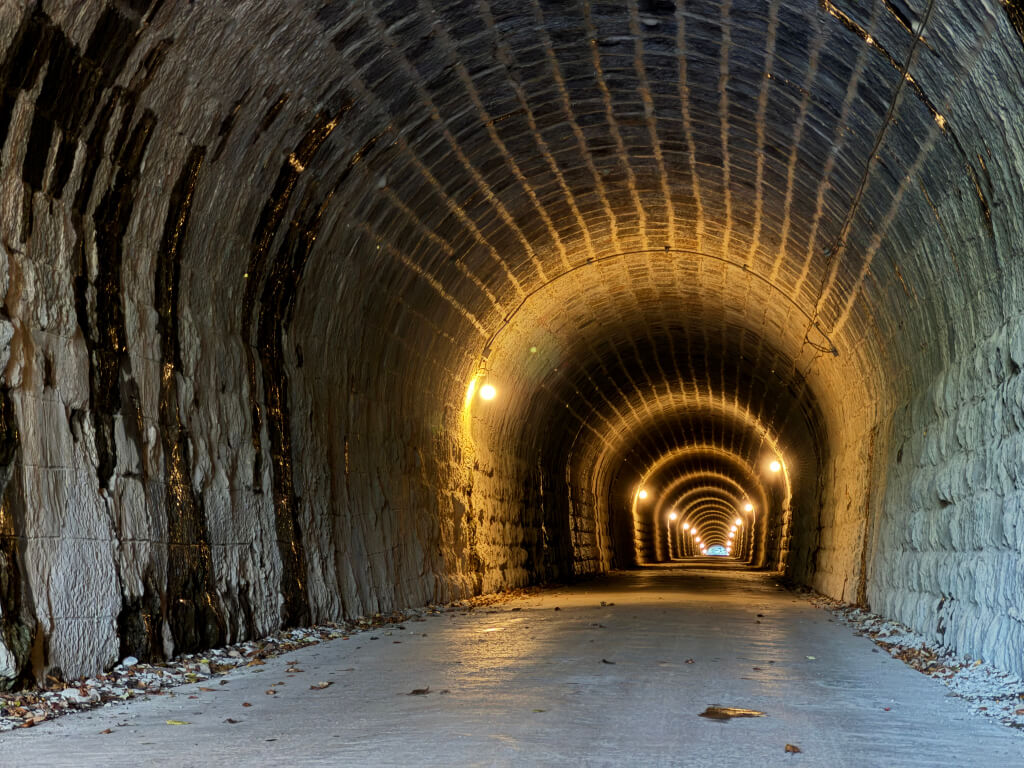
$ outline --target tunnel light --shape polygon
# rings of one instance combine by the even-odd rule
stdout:
[[[730,532],[734,533],[737,529],[737,527],[738,526],[734,525],[730,527]]]
[[[730,532],[729,535],[729,539],[733,539],[735,535],[735,533],[734,532]]]
[[[742,519],[738,517],[737,517],[734,522],[735,526],[737,526],[737,527],[742,525]]]
[[[753,512],[753,508],[754,509],[752,504],[748,502],[744,506],[744,511],[749,512],[747,513]],[[739,520],[739,518],[736,519]]]
[[[645,488],[641,488],[638,492],[637,496],[640,500],[645,499],[648,497],[648,493]]]
[[[671,511],[669,515],[669,519],[673,521],[674,521],[678,518],[678,514],[674,511]]]
[[[683,530],[685,531],[689,530],[691,526],[689,522],[684,522],[683,525]]]
[[[701,540],[700,536],[698,535],[695,536],[695,541],[699,543]]]
[[[485,400],[491,400],[495,398],[496,394],[496,390],[494,386],[490,384],[486,384],[481,387],[480,392],[480,397]]]
[[[781,470],[781,466],[780,461],[774,460],[770,463],[769,467],[772,472],[775,473],[779,472]]]

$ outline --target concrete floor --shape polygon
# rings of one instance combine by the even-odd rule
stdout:
[[[829,614],[778,588],[769,575],[734,570],[660,568],[620,574],[463,614],[449,613],[322,644],[234,672],[219,680],[178,689],[175,695],[79,714],[0,736],[0,765],[103,766],[312,765],[456,765],[799,766],[1024,766],[1024,734],[973,715],[939,683],[874,650],[871,641],[830,620]],[[710,704],[763,710],[765,717],[716,721],[697,716]],[[309,688],[320,680],[334,683],[323,691]],[[786,743],[799,746],[801,754],[786,754]],[[430,687],[429,695],[408,695],[411,690]],[[292,660],[303,672],[285,673]]]

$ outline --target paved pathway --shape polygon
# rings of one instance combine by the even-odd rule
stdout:
[[[66,717],[34,728],[0,735],[0,766],[382,765],[409,766],[515,765],[574,766],[857,766],[1024,766],[1024,734],[971,714],[937,682],[892,659],[807,602],[777,587],[770,575],[742,571],[661,568],[625,573],[463,614],[450,613],[329,642],[233,672],[218,681],[177,689],[176,694]],[[720,721],[697,716],[710,704],[764,711],[764,717]],[[310,690],[320,680],[334,683],[323,690]],[[786,743],[799,746],[800,754],[786,754]],[[285,673],[292,660],[303,672]],[[426,695],[407,694],[430,687]]]

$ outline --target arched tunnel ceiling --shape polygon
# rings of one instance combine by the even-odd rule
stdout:
[[[699,393],[749,412],[779,434],[795,420],[802,435],[773,434],[797,456],[824,452],[823,439],[908,384],[909,360],[942,360],[956,341],[927,330],[948,325],[943,301],[920,302],[922,294],[963,289],[996,306],[998,285],[939,280],[951,267],[944,200],[978,200],[978,215],[957,224],[997,269],[979,147],[971,147],[963,89],[989,48],[953,33],[965,24],[1004,36],[1010,28],[1000,14],[963,18],[964,10],[922,4],[897,11],[886,3],[830,4],[643,2],[618,6],[423,2],[375,7],[325,5],[314,17],[340,57],[337,71],[347,110],[308,168],[352,168],[353,181],[338,189],[324,216],[346,222],[330,233],[331,251],[378,252],[381,309],[367,307],[375,328],[404,327],[403,344],[431,350],[416,362],[444,368],[431,378],[449,381],[449,402],[458,404],[474,370],[485,370],[508,397],[494,423],[512,444],[535,445],[532,432],[556,421],[565,425],[540,439],[561,441],[583,424],[614,444],[658,429],[649,409],[662,390]],[[321,303],[320,286],[336,283],[336,272],[314,262],[315,281],[304,283],[297,312]],[[693,412],[693,398],[670,394],[664,413]],[[926,25],[920,44],[909,29]]]
[[[965,74],[987,49],[952,38],[961,10],[921,5],[898,14],[880,2],[840,8],[832,4],[652,3],[643,4],[498,7],[484,3],[386,5],[374,10],[327,6],[316,17],[345,60],[341,77],[360,112],[357,124],[376,116],[382,133],[365,152],[368,170],[375,154],[387,155],[387,179],[367,173],[370,189],[341,190],[337,203],[409,272],[409,304],[423,304],[418,294],[432,292],[462,318],[458,338],[475,347],[524,299],[570,270],[575,302],[605,326],[648,317],[661,292],[644,295],[648,282],[666,281],[671,271],[717,311],[734,314],[729,330],[748,328],[806,367],[834,344],[845,392],[851,380],[869,379],[908,352],[897,341],[914,293],[933,289],[929,276],[939,264],[899,265],[916,250],[908,237],[942,236],[942,225],[913,178],[939,176],[928,188],[984,197],[981,169],[958,129],[955,99],[968,84]],[[702,323],[683,293],[666,302],[691,323]],[[905,23],[921,25],[928,12],[927,44],[917,46]],[[546,302],[549,312],[573,311],[556,290]],[[979,28],[1006,33],[1006,20],[992,16]],[[581,269],[589,261],[624,252],[632,255]],[[989,222],[979,214],[973,229],[984,240]],[[658,259],[663,248],[687,251]]]

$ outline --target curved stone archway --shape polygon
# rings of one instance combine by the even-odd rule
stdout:
[[[665,519],[634,505],[637,487],[720,471],[723,462],[675,460],[698,445],[727,456],[764,512],[745,534],[743,556],[839,599],[869,606],[951,646],[1023,673],[1019,459],[1024,379],[1022,168],[1024,164],[1024,35],[1018,4],[999,0],[902,3],[592,2],[245,0],[230,4],[163,0],[40,1],[0,4],[0,485],[0,678],[7,684],[55,670],[71,677],[103,669],[124,655],[158,658],[299,625],[604,571],[668,557]]]

